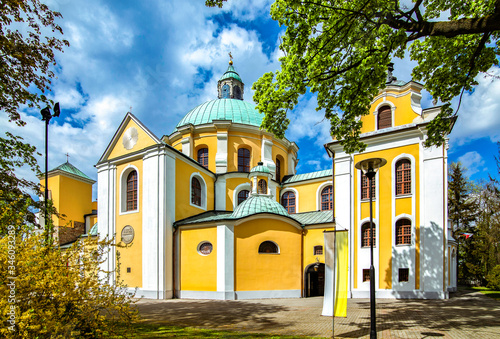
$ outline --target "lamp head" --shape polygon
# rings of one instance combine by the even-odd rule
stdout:
[[[370,158],[368,159],[362,160],[355,164],[355,168],[362,171],[365,174],[369,172],[376,172],[380,167],[384,166],[387,162],[387,160],[382,158]]]
[[[50,111],[49,107],[45,107],[40,111],[42,116],[42,120],[47,122],[50,121],[51,117],[52,117]]]
[[[56,103],[55,104],[53,110],[54,112],[53,117],[59,117],[60,113],[60,109],[59,102],[58,102]]]

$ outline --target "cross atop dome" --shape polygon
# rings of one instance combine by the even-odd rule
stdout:
[[[233,59],[231,52],[229,52],[230,59],[228,68],[222,76],[218,82],[218,99],[236,99],[243,100],[244,84],[241,78],[234,68],[232,59]]]

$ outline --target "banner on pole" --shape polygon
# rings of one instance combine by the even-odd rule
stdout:
[[[325,282],[323,308],[322,316],[326,316],[347,317],[347,302],[348,280],[348,232],[347,231],[328,231],[324,232],[325,251]]]

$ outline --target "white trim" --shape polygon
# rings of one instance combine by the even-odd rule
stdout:
[[[384,98],[382,102],[377,105],[373,113],[375,118],[375,124],[374,129],[375,131],[379,130],[378,125],[378,115],[379,109],[385,106],[390,106],[391,110],[391,127],[395,127],[395,123],[394,119],[396,107],[395,104],[390,101],[387,100],[386,96],[384,96]]]
[[[295,214],[299,213],[299,196],[298,192],[295,188],[291,187],[288,187],[281,190],[280,195],[279,203],[282,204],[282,200],[283,194],[289,191],[293,192],[295,195]]]
[[[233,211],[238,206],[237,201],[238,203],[238,194],[243,190],[248,190],[250,195],[252,188],[250,184],[251,183],[242,183],[235,188],[233,194]]]
[[[192,206],[206,211],[207,209],[207,186],[205,181],[202,175],[198,172],[193,172],[190,177],[189,182],[189,204]],[[201,193],[201,206],[192,203],[192,180],[195,176],[199,181],[200,179]]]
[[[119,186],[119,215],[123,215],[135,213],[139,212],[140,201],[139,196],[140,198],[140,174],[138,168],[132,164],[128,164],[122,171],[120,175]],[[126,206],[127,202],[126,197],[127,192],[126,188],[127,184],[127,177],[134,169],[137,174],[137,209],[129,211],[126,210]]]
[[[322,210],[321,207],[322,202],[321,201],[321,194],[323,189],[328,186],[332,186],[332,201],[333,199],[333,182],[330,180],[319,185],[316,194],[316,204],[317,208],[316,209],[317,211],[321,211]]]

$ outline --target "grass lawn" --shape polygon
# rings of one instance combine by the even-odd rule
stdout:
[[[487,296],[494,299],[499,300],[500,300],[500,291],[492,290],[488,288],[484,287],[472,287],[473,290],[478,291]]]
[[[239,332],[202,329],[188,327],[170,326],[150,324],[139,323],[132,326],[136,329],[136,335],[127,334],[126,338],[169,338],[173,337],[180,338],[283,338],[288,339],[297,338],[311,338],[313,337],[295,336],[285,336],[266,334],[259,334]]]

